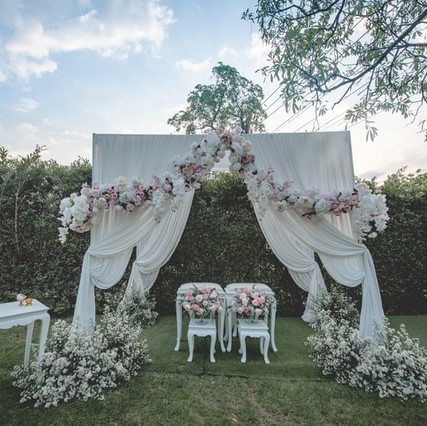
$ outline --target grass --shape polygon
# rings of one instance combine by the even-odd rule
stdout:
[[[153,361],[137,376],[106,393],[105,401],[77,401],[54,408],[34,408],[27,404],[19,404],[19,390],[13,386],[10,371],[15,363],[22,362],[25,342],[25,327],[19,327],[0,331],[0,424],[5,425],[175,425],[324,425],[427,425],[427,404],[414,401],[403,401],[392,399],[382,400],[375,394],[337,384],[323,375],[310,359],[304,342],[312,330],[298,318],[278,318],[276,330],[276,343],[279,349],[277,353],[269,351],[270,365],[265,365],[256,340],[248,339],[248,356],[246,365],[241,363],[236,340],[231,353],[222,353],[217,346],[216,364],[209,363],[209,339],[196,338],[196,343],[193,363],[187,363],[188,349],[186,339],[182,340],[180,352],[173,351],[175,343],[175,320],[173,316],[160,317],[155,326],[145,331]],[[427,316],[390,317],[392,327],[397,327],[401,323],[405,323],[410,336],[419,338],[422,344],[427,348]]]

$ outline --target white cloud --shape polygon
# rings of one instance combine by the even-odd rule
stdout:
[[[83,50],[92,50],[105,57],[110,57],[118,59],[126,59],[130,53],[139,53],[145,49],[152,55],[157,54],[167,34],[166,29],[174,20],[172,10],[164,6],[157,0],[147,0],[142,2],[137,0],[114,0],[101,3],[103,10],[93,9],[71,20],[57,23],[55,27],[46,24],[31,17],[20,17],[16,22],[15,34],[5,42],[3,48],[8,58],[7,63],[11,72],[24,80],[33,75],[39,76],[46,72],[56,71],[57,65],[51,57],[54,53],[73,52]]]
[[[23,113],[29,112],[37,108],[39,104],[37,101],[31,98],[23,98],[15,105],[14,110],[15,110],[19,112],[25,112]]]
[[[0,83],[3,82],[5,82],[7,78],[6,75],[6,74],[2,69],[1,67],[0,70]]]
[[[25,142],[34,143],[38,143],[39,139],[40,130],[39,127],[27,122],[21,122],[17,127],[18,132],[21,136]]]
[[[268,46],[264,44],[261,38],[259,33],[252,33],[250,46],[245,50],[246,55],[255,62],[258,66],[265,65],[267,57],[269,51]]]
[[[219,57],[221,61],[231,58],[237,58],[238,56],[238,52],[234,49],[227,45],[224,45],[220,50],[218,54],[218,58]]]
[[[2,144],[8,151],[12,157],[25,156],[34,151],[36,145],[43,147],[42,155],[42,159],[47,160],[54,158],[59,164],[69,164],[80,157],[84,158],[91,159],[91,133],[87,132],[70,130],[51,131],[27,122],[22,122],[14,128],[8,127],[3,127],[3,140],[7,142]]]
[[[211,65],[211,58],[207,58],[207,59],[201,62],[193,62],[187,59],[180,60],[176,62],[176,67],[182,69],[186,71],[196,72],[203,71],[210,69]]]

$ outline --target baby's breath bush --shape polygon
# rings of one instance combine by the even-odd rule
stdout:
[[[155,311],[156,303],[154,297],[150,297],[147,293],[141,296],[136,294],[128,295],[124,297],[121,303],[117,307],[118,312],[124,312],[128,316],[131,323],[142,328],[147,328],[154,325],[159,313]]]
[[[90,398],[97,399],[104,399],[104,389],[116,387],[121,381],[129,380],[132,375],[136,375],[143,365],[150,362],[147,343],[140,336],[142,328],[131,324],[129,317],[125,312],[113,311],[107,307],[93,334],[89,335],[82,328],[70,325],[60,319],[53,324],[51,336],[48,341],[48,347],[42,360],[32,362],[29,367],[15,366],[12,374],[15,378],[14,385],[21,389],[21,402],[32,401],[36,407],[42,405],[46,407],[55,406],[62,402],[67,402],[74,399],[86,400]]]
[[[427,350],[420,345],[418,339],[411,339],[403,325],[397,330],[390,328],[387,320],[378,326],[376,340],[360,337],[357,327],[357,311],[350,299],[343,294],[334,289],[328,294],[323,295],[316,305],[317,321],[313,324],[314,334],[307,339],[311,357],[322,370],[323,374],[331,376],[340,383],[378,393],[381,398],[390,397],[396,397],[404,400],[411,399],[418,399],[422,401],[427,401]]]

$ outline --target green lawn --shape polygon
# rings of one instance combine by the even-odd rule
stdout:
[[[29,405],[19,403],[19,390],[13,386],[10,371],[15,363],[22,362],[25,342],[25,327],[19,327],[0,331],[0,424],[5,425],[175,425],[390,425],[427,425],[427,404],[414,401],[382,400],[377,395],[339,385],[323,376],[308,356],[305,340],[312,330],[298,318],[278,318],[276,332],[277,353],[269,352],[270,366],[264,363],[256,340],[248,339],[248,359],[246,364],[241,364],[236,340],[231,353],[221,353],[218,345],[215,365],[209,362],[209,339],[197,338],[193,363],[187,363],[188,347],[184,337],[179,352],[174,352],[175,338],[175,320],[173,316],[160,317],[155,326],[145,331],[153,361],[137,376],[107,393],[104,401],[75,402],[61,405],[57,408],[33,408]],[[419,338],[423,345],[427,347],[427,316],[390,317],[392,327],[397,327],[401,323],[405,323],[410,336]]]

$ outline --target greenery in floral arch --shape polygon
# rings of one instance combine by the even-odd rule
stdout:
[[[156,221],[160,221],[166,212],[177,208],[185,192],[200,188],[201,183],[211,171],[215,164],[225,157],[225,151],[229,151],[230,170],[239,173],[246,185],[249,198],[261,215],[265,212],[268,203],[272,203],[278,211],[292,209],[302,216],[308,217],[325,214],[339,215],[353,211],[353,218],[359,241],[363,241],[366,237],[375,238],[377,234],[385,229],[388,218],[385,197],[380,194],[373,194],[370,188],[364,183],[356,184],[353,191],[337,191],[330,193],[321,193],[316,187],[305,191],[294,188],[293,182],[289,181],[282,182],[277,179],[273,169],[259,169],[256,165],[251,142],[242,135],[240,128],[220,134],[212,133],[202,139],[201,143],[193,143],[190,153],[173,158],[171,168],[162,177],[156,176],[150,184],[144,184],[140,178],[134,178],[130,186],[124,177],[116,178],[116,184],[112,186],[104,184],[94,183],[92,188],[84,184],[79,195],[74,193],[60,202],[60,220],[63,226],[59,228],[59,238],[63,244],[66,240],[69,229],[78,232],[85,232],[90,230],[92,226],[100,220],[100,211],[112,208],[131,213],[137,206],[154,205]]]
[[[378,325],[376,339],[360,337],[357,327],[358,319],[358,313],[352,301],[343,292],[333,289],[329,294],[325,294],[318,300],[316,309],[317,321],[313,324],[314,334],[307,339],[311,358],[322,370],[323,374],[331,376],[339,383],[364,389],[371,392],[377,392],[381,398],[396,397],[404,400],[411,399],[417,399],[423,402],[427,401],[427,350],[421,346],[418,339],[411,338],[402,324],[398,330],[390,328],[387,320]]]
[[[141,338],[142,327],[137,325],[124,310],[113,311],[107,306],[99,323],[95,327],[93,334],[89,335],[84,328],[74,325],[70,325],[62,320],[55,321],[51,329],[52,333],[48,340],[47,349],[41,361],[34,361],[27,367],[20,365],[14,367],[12,374],[15,378],[14,385],[21,389],[21,403],[32,402],[36,406],[56,406],[62,402],[68,402],[72,400],[104,399],[105,390],[116,387],[121,381],[127,381],[134,375],[146,364],[151,362],[146,341]]]

